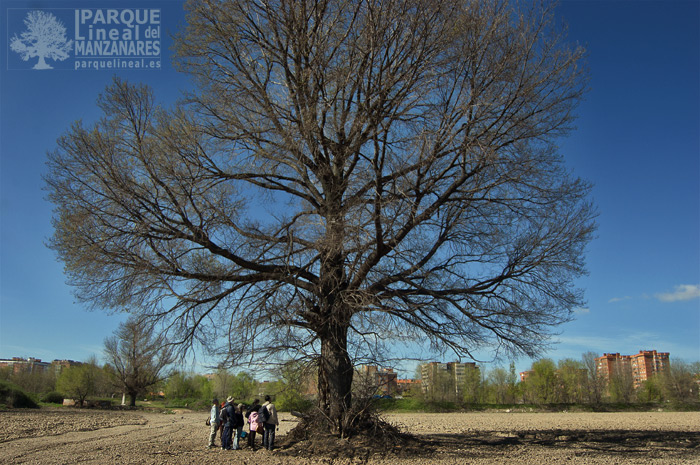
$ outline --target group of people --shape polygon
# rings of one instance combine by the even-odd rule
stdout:
[[[229,396],[221,406],[217,398],[213,399],[209,421],[210,427],[209,448],[215,447],[214,441],[218,430],[220,431],[221,445],[222,450],[236,450],[241,449],[240,438],[245,437],[244,428],[246,419],[250,428],[247,434],[248,446],[252,451],[256,449],[255,439],[257,434],[263,434],[263,447],[268,450],[274,450],[275,432],[279,426],[279,421],[276,409],[269,396],[265,396],[265,403],[261,405],[259,399],[255,399],[252,405],[243,413],[245,408],[243,404],[235,404],[233,397]]]

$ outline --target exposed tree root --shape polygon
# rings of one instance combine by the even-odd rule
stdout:
[[[424,444],[412,435],[401,431],[395,426],[382,419],[378,414],[365,412],[362,416],[354,416],[352,423],[345,428],[342,435],[330,433],[330,425],[328,419],[319,412],[314,412],[303,415],[298,425],[287,434],[281,446],[285,454],[302,457],[317,456],[321,455],[325,456],[368,459],[376,454],[384,456],[392,454],[403,457],[415,454],[424,449]]]

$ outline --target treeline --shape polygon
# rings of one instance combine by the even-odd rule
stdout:
[[[596,374],[596,353],[585,353],[580,360],[564,359],[557,362],[544,358],[533,363],[525,380],[521,382],[513,364],[508,369],[497,367],[483,372],[479,370],[468,370],[461,386],[446,372],[435,381],[427,390],[415,389],[413,395],[426,402],[448,402],[467,405],[484,404],[587,404],[598,405],[606,403],[624,404],[673,402],[678,403],[700,403],[700,362],[690,363],[672,360],[667,370],[644,381],[636,389],[630,370],[620,370],[611,374],[609,381]]]
[[[54,369],[42,370],[21,370],[16,372],[10,367],[0,368],[0,381],[17,389],[30,396],[35,402],[52,403],[62,403],[64,398],[70,398],[81,404],[85,403],[89,398],[92,400],[109,398],[115,395],[114,384],[114,369],[108,365],[100,367],[94,357],[85,363],[73,365],[64,368],[59,371]]]
[[[250,372],[242,371],[235,374],[227,370],[220,370],[211,375],[205,375],[182,372],[175,372],[163,383],[162,392],[167,406],[173,407],[205,408],[210,406],[213,398],[223,400],[231,396],[238,402],[249,404],[256,398],[260,399],[265,395],[273,396],[277,409],[282,411],[301,410],[306,410],[313,404],[306,394],[305,389],[308,385],[306,371],[292,362],[280,367],[277,373],[279,379],[272,381],[260,382]]]
[[[566,359],[556,362],[545,358],[534,362],[525,381],[521,382],[512,362],[509,368],[497,367],[487,370],[470,369],[466,371],[464,379],[458,384],[448,372],[440,373],[425,390],[418,386],[405,395],[425,405],[463,406],[532,404],[537,405],[560,404],[577,404],[584,405],[652,403],[700,403],[700,362],[671,361],[667,370],[645,381],[636,389],[630,371],[620,371],[613,373],[608,381],[596,375],[595,363],[596,353],[586,353],[581,360]],[[222,400],[231,395],[238,402],[249,403],[254,399],[268,394],[273,396],[279,410],[304,410],[312,406],[314,402],[306,390],[314,384],[314,374],[300,364],[289,362],[275,369],[277,380],[261,383],[252,372],[220,370],[207,376],[185,371],[173,371],[160,382],[139,393],[139,399],[150,401],[167,408],[184,407],[195,409],[207,409],[214,397]],[[81,405],[90,401],[101,401],[116,405],[121,403],[123,393],[118,374],[110,364],[99,366],[95,358],[85,363],[65,368],[58,373],[52,370],[31,372],[27,371],[14,372],[9,368],[0,369],[0,380],[8,393],[16,393],[15,388],[28,394],[34,401],[48,403],[62,403],[64,398],[74,399]],[[356,386],[357,395],[363,390]],[[16,394],[7,397],[18,398]]]
[[[185,371],[174,370],[162,381],[139,393],[139,400],[153,402],[166,408],[185,407],[196,409],[206,409],[211,405],[212,399],[217,398],[223,400],[232,395],[237,402],[249,403],[254,399],[268,394],[274,396],[277,408],[281,410],[304,410],[312,404],[306,397],[301,386],[305,386],[305,371],[293,363],[287,363],[277,370],[279,379],[272,382],[260,383],[251,373],[243,371],[235,373],[222,369],[211,375],[203,375]],[[80,406],[97,402],[115,405],[121,404],[123,395],[119,375],[111,365],[107,364],[100,366],[94,358],[84,363],[64,368],[59,372],[53,370],[39,371],[23,371],[15,372],[9,367],[0,369],[0,381],[8,392],[23,392],[36,402],[59,404],[65,399],[74,399]]]

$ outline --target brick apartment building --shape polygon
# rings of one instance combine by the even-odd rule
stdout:
[[[378,393],[382,395],[395,395],[399,392],[398,383],[398,375],[392,368],[381,368],[374,365],[363,365],[359,367],[358,373],[362,379],[366,380],[371,386],[376,386]]]
[[[51,362],[45,362],[40,359],[31,357],[27,358],[18,357],[14,357],[10,359],[0,359],[0,369],[10,367],[13,373],[30,372],[30,373],[45,372],[52,370],[59,374],[62,369],[75,365],[80,365],[83,363],[70,360],[54,360]]]
[[[667,369],[669,365],[669,352],[657,352],[657,350],[640,350],[640,352],[634,355],[621,355],[618,353],[604,353],[603,356],[596,358],[596,374],[608,382],[613,374],[619,371],[631,373],[634,387],[638,388],[653,375],[661,373]]]

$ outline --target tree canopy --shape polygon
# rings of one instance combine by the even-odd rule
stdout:
[[[584,301],[573,281],[584,272],[584,247],[593,235],[595,211],[588,199],[589,185],[567,172],[555,142],[572,128],[574,109],[585,91],[587,79],[581,48],[567,46],[549,6],[513,7],[507,2],[423,1],[419,0],[299,1],[190,1],[187,27],[177,39],[177,65],[196,79],[197,89],[172,109],[161,108],[147,87],[116,80],[98,100],[105,116],[92,126],[78,122],[63,135],[49,160],[48,192],[56,207],[52,243],[81,299],[103,308],[130,309],[163,322],[185,347],[197,343],[231,361],[269,360],[271,356],[311,357],[319,366],[319,406],[341,431],[351,404],[352,360],[377,354],[388,341],[419,341],[469,358],[475,349],[489,347],[496,352],[535,354],[547,344],[549,334]]]

